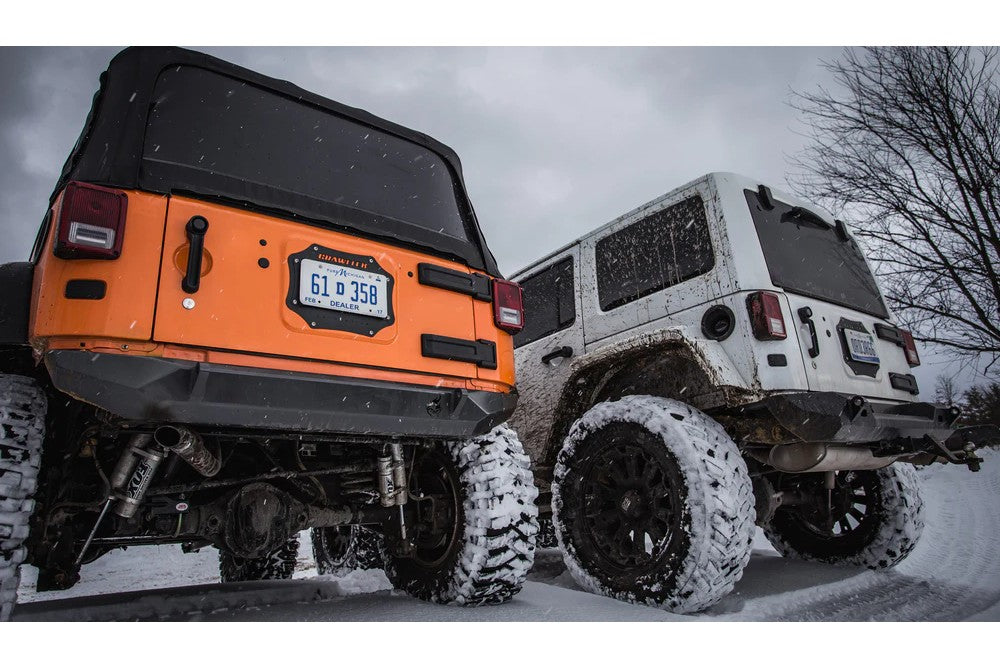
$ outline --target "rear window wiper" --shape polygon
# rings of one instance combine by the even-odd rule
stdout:
[[[803,207],[795,206],[782,214],[781,221],[786,222],[807,223],[816,225],[828,230],[831,226],[821,217],[812,211]]]

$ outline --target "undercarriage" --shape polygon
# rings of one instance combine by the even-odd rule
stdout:
[[[52,432],[45,446],[40,485],[29,538],[29,562],[39,568],[38,590],[67,589],[79,580],[80,567],[113,549],[128,546],[179,543],[186,552],[209,546],[241,559],[265,558],[303,529],[342,526],[364,526],[383,535],[386,550],[396,557],[413,558],[424,552],[451,548],[461,512],[458,487],[439,483],[448,466],[435,458],[433,441],[223,430],[193,429],[180,425],[133,425],[70,400],[60,416],[50,415],[50,424],[74,424]]]

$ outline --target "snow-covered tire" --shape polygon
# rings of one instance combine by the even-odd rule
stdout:
[[[551,517],[539,519],[539,531],[537,539],[537,548],[557,548],[558,544],[553,523]]]
[[[225,583],[230,582],[291,579],[295,569],[299,544],[298,537],[293,537],[288,541],[269,555],[256,558],[241,558],[226,550],[219,550],[219,560],[220,580]]]
[[[311,534],[314,558],[316,562],[318,575],[342,576],[356,569],[383,569],[382,557],[380,543],[382,538],[379,533],[361,526],[343,526],[312,529]]]
[[[851,505],[863,519],[859,521],[852,514],[853,522],[846,513],[843,518],[848,527],[840,523],[824,532],[822,527],[814,525],[798,507],[779,508],[764,529],[766,537],[779,553],[786,557],[839,565],[861,566],[876,570],[891,568],[907,557],[915,547],[923,530],[923,504],[920,493],[920,483],[913,466],[905,463],[896,463],[878,470],[846,471],[837,474],[837,486],[851,482],[863,492],[856,493]],[[857,502],[862,495],[873,497],[870,505],[866,502]],[[817,480],[823,476],[815,473],[812,481],[819,487]]]
[[[37,486],[45,428],[47,404],[45,393],[32,378],[0,373],[0,621],[8,621],[15,605],[20,575],[20,567],[28,554],[24,544],[28,535],[30,518],[34,505],[33,496]]]
[[[450,538],[435,547],[430,535],[425,542],[416,534],[417,551],[413,557],[398,557],[385,550],[385,572],[394,586],[418,598],[439,603],[472,606],[504,603],[519,592],[533,563],[538,526],[536,501],[537,493],[529,461],[514,431],[503,424],[487,434],[466,441],[441,443],[418,452],[411,477],[414,492],[450,497],[454,508]],[[440,475],[441,483],[436,487],[433,475]]]
[[[754,496],[747,467],[736,445],[716,421],[683,402],[658,397],[637,395],[595,405],[573,424],[555,463],[553,485],[553,521],[565,564],[576,582],[586,590],[630,602],[647,604],[678,613],[699,612],[717,603],[733,589],[749,559],[755,526]]]

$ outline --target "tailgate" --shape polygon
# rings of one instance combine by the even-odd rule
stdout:
[[[886,320],[820,300],[791,293],[786,293],[799,341],[810,390],[858,394],[869,397],[913,401],[914,393],[893,387],[890,375],[912,375],[903,346],[879,336],[876,324],[895,330]],[[815,330],[816,340],[814,345],[809,324],[805,319],[810,320]],[[807,309],[812,315],[807,319],[802,309]]]
[[[156,342],[258,354],[309,359],[380,368],[468,378],[478,377],[476,363],[423,356],[421,334],[476,341],[473,297],[460,293],[419,284],[417,264],[430,263],[455,271],[470,273],[462,264],[333,230],[173,195],[168,208],[153,335]],[[188,222],[197,215],[207,220],[200,284],[196,292],[188,293],[182,287],[189,252]]]

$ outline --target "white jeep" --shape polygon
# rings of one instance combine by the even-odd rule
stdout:
[[[955,426],[957,408],[916,401],[918,387],[910,368],[920,363],[912,335],[895,326],[864,257],[845,225],[808,203],[735,174],[716,173],[702,177],[624,215],[526,267],[512,277],[524,288],[525,327],[515,338],[520,401],[512,421],[533,460],[543,516],[548,513],[567,568],[579,584],[594,592],[683,612],[700,611],[717,602],[733,588],[749,559],[755,523],[784,556],[885,569],[899,562],[913,549],[922,527],[921,502],[912,463],[953,462],[979,468],[974,445]]]

